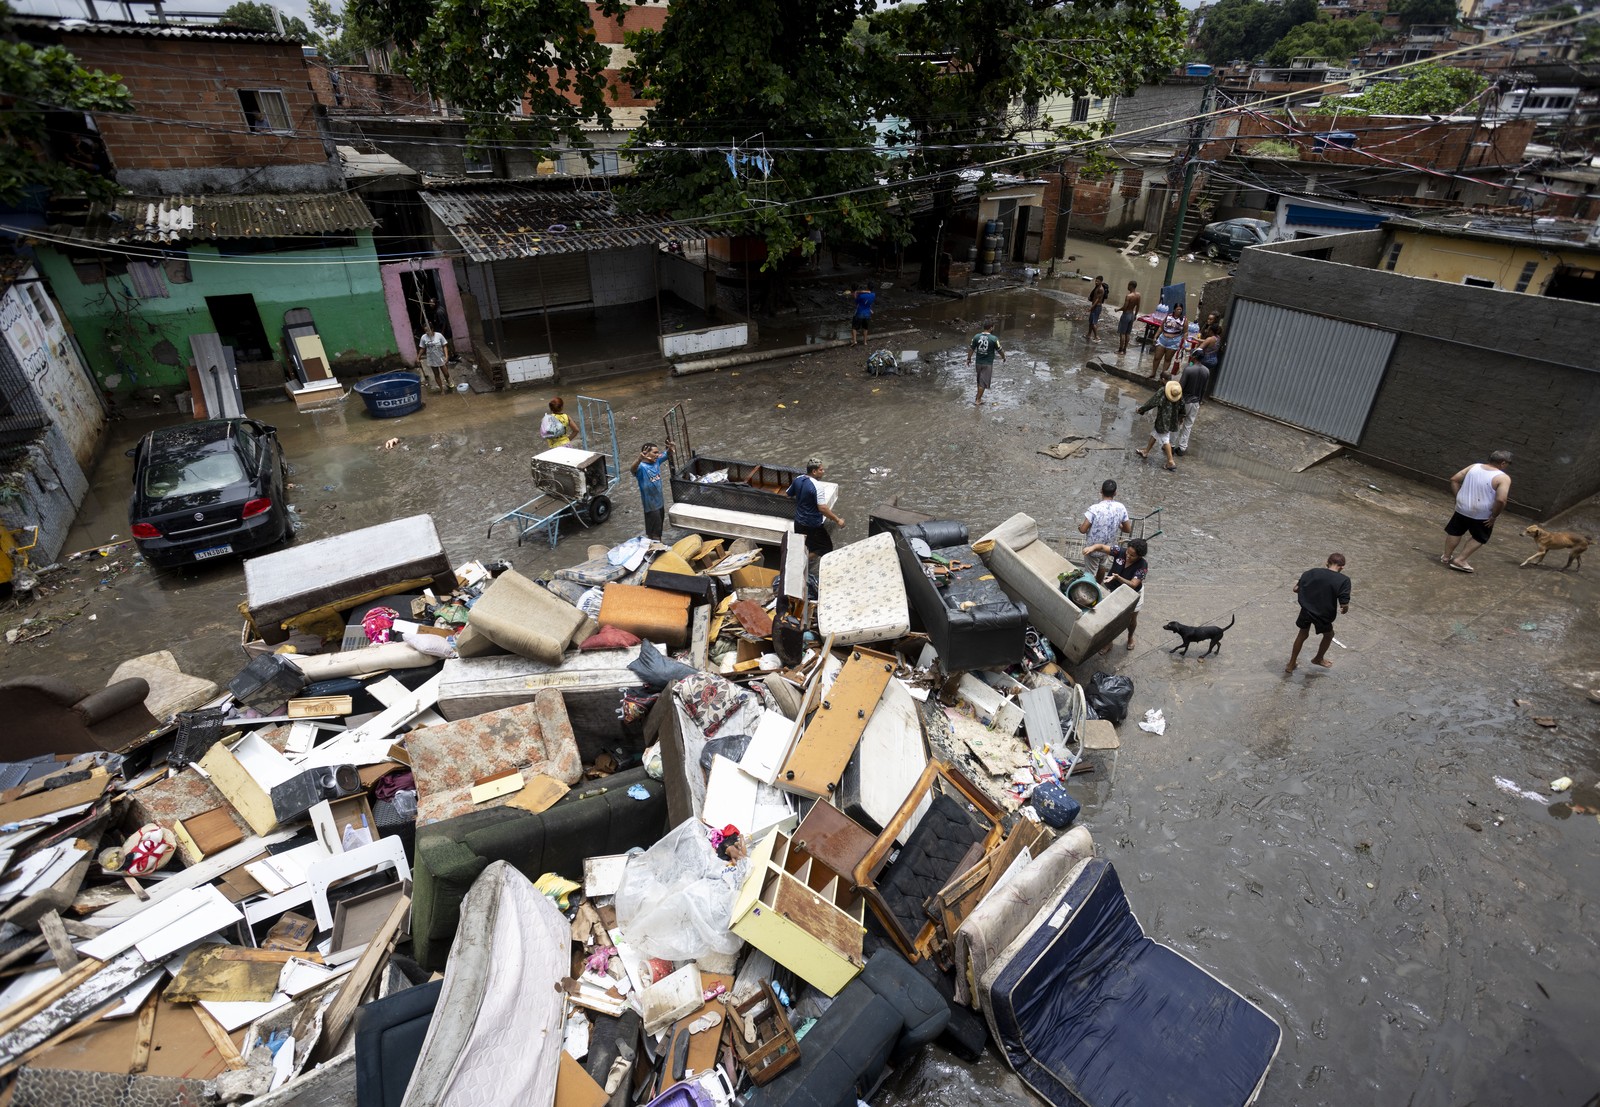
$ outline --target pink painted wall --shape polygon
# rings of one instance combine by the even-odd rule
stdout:
[[[397,262],[380,266],[385,298],[400,356],[407,365],[414,366],[419,363],[415,333],[407,309],[401,277],[402,271],[431,270],[437,271],[450,331],[452,354],[460,356],[470,353],[472,346],[452,262],[447,259],[430,259],[416,262]]]

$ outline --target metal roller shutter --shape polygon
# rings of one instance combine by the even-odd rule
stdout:
[[[1243,299],[1236,300],[1214,395],[1221,400],[1326,435],[1346,444],[1358,443],[1396,341],[1395,333]]]
[[[505,315],[540,311],[544,308],[588,303],[592,301],[588,255],[580,252],[535,258],[495,261],[492,265],[501,313]]]

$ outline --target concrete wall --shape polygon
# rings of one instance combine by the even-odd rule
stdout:
[[[137,298],[128,276],[109,276],[104,283],[82,284],[68,260],[50,248],[37,252],[56,299],[72,326],[96,379],[105,391],[188,388],[189,336],[217,331],[206,304],[206,296],[252,294],[267,339],[281,361],[283,312],[299,306],[311,309],[326,351],[335,364],[385,357],[398,353],[370,232],[360,231],[354,247],[223,259],[215,246],[195,244],[188,249],[188,282],[165,278],[168,297]]]
[[[1115,128],[1111,141],[1114,145],[1125,146],[1174,145],[1188,142],[1190,126],[1185,123],[1173,124],[1168,121],[1185,119],[1199,112],[1203,95],[1204,78],[1171,77],[1165,83],[1140,85],[1134,93],[1116,97],[1110,116]]]
[[[669,253],[661,253],[657,261],[661,289],[672,293],[684,301],[703,310],[711,311],[715,298],[714,275],[703,266],[680,255]]]
[[[6,450],[4,463],[0,465],[0,523],[13,530],[37,525],[40,529],[37,547],[29,552],[30,563],[37,567],[55,561],[61,552],[78,509],[87,495],[89,485],[83,467],[79,465],[71,445],[60,428],[53,424],[43,431],[38,439],[28,445]]]
[[[656,290],[654,256],[658,250],[653,244],[628,248],[594,251],[588,254],[593,306],[599,307],[633,303],[654,299]]]
[[[1403,276],[1375,268],[1388,240],[1383,231],[1367,231],[1247,249],[1234,276],[1233,296],[1389,330],[1400,336],[1356,452],[1365,459],[1439,482],[1499,447],[1514,451],[1512,505],[1528,515],[1548,516],[1600,490],[1600,364],[1594,356],[1594,336],[1600,333],[1600,306]],[[1320,250],[1332,250],[1329,261],[1298,256]]]
[[[342,186],[342,173],[331,143],[325,142],[301,47],[296,43],[198,38],[161,38],[89,31],[54,36],[87,68],[120,74],[136,106],[132,115],[96,114],[94,118],[114,165],[118,182],[136,193],[146,195],[216,192],[328,191]],[[251,133],[239,97],[239,90],[280,90],[285,100],[292,129],[289,133]]]
[[[46,415],[62,434],[76,462],[84,470],[91,468],[106,425],[106,412],[94,382],[65,329],[59,307],[50,302],[32,267],[0,297],[0,333]]]

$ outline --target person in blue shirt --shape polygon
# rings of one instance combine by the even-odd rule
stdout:
[[[638,457],[632,467],[632,471],[638,483],[645,520],[645,533],[650,539],[660,540],[663,534],[664,508],[661,469],[667,457],[654,442],[647,442],[642,447]]]
[[[810,457],[805,463],[805,472],[793,481],[786,494],[797,501],[794,530],[805,537],[808,554],[817,558],[833,550],[833,543],[825,523],[829,521],[842,528],[845,524],[843,518],[819,501],[816,481],[825,474],[825,463],[819,459]]]
[[[851,326],[852,332],[851,347],[859,344],[866,345],[873,306],[875,302],[875,293],[873,283],[869,281],[863,289],[851,290],[848,294],[853,296],[855,309]]]

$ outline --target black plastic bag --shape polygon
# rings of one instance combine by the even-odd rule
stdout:
[[[703,772],[710,773],[714,757],[720,755],[736,763],[740,761],[752,740],[752,736],[743,734],[712,738],[706,741],[701,754],[700,763]]]
[[[1121,675],[1097,671],[1092,677],[1085,694],[1087,704],[1096,717],[1118,724],[1125,719],[1134,693],[1134,685],[1131,679]]]

